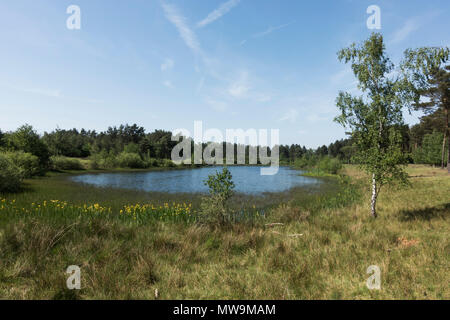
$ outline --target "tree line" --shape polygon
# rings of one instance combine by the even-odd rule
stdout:
[[[49,168],[51,157],[88,158],[100,158],[117,157],[123,153],[139,155],[141,159],[147,159],[170,160],[173,147],[178,143],[172,140],[172,132],[163,130],[157,130],[147,133],[145,128],[136,124],[130,125],[127,124],[109,127],[106,131],[98,132],[94,130],[78,129],[58,129],[39,135],[30,125],[24,125],[14,131],[8,132],[0,132],[0,151],[7,152],[21,151],[36,156],[42,169]],[[445,127],[443,124],[445,119],[442,111],[439,109],[434,112],[421,118],[420,123],[409,127],[405,125],[400,127],[403,151],[409,155],[408,162],[435,165],[441,165],[441,150]],[[292,164],[302,159],[327,157],[336,158],[345,163],[356,163],[354,156],[357,149],[352,138],[338,140],[328,145],[324,145],[315,149],[306,147],[299,144],[279,145],[280,162],[284,164]],[[235,142],[234,147],[236,153],[240,145]],[[249,148],[246,144],[245,148],[247,157]],[[208,144],[203,143],[203,150]],[[421,155],[427,153],[427,158]]]

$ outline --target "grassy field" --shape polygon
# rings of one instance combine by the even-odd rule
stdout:
[[[235,207],[260,213],[262,218],[219,229],[175,218],[180,215],[193,214],[198,209],[199,195],[172,195],[79,186],[67,180],[67,173],[27,181],[25,192],[13,195],[0,195],[0,297],[8,299],[155,299],[156,288],[160,299],[444,299],[450,299],[449,281],[450,277],[450,175],[440,169],[421,166],[408,167],[412,186],[407,189],[387,188],[382,191],[379,201],[379,219],[373,220],[369,213],[369,186],[362,173],[349,165],[344,171],[352,180],[339,183],[331,178],[322,191],[296,189],[286,193],[269,195],[264,198],[239,196],[232,200]],[[66,267],[77,264],[81,268],[82,290],[66,290]],[[368,290],[366,268],[375,264],[381,268],[381,290]],[[143,216],[157,212],[155,219],[134,219],[135,204],[151,204]]]

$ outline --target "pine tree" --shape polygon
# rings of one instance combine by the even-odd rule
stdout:
[[[418,96],[428,99],[425,101],[420,101],[414,105],[416,110],[421,110],[428,114],[436,113],[437,110],[441,110],[444,115],[441,132],[444,133],[441,150],[441,165],[444,169],[446,161],[448,170],[450,173],[450,153],[445,161],[445,153],[446,145],[450,148],[450,62],[450,48],[431,48],[425,47],[414,50],[409,49],[405,51],[405,59],[402,65],[402,68],[405,78],[410,80],[414,85]]]

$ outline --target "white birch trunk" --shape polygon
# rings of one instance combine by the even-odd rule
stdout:
[[[376,181],[375,174],[373,174],[372,177],[372,189],[371,208],[371,212],[373,217],[376,218],[377,216],[376,209],[376,205],[378,193]]]

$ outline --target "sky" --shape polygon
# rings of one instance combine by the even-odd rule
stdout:
[[[204,129],[279,129],[281,144],[299,144],[314,148],[345,137],[345,130],[332,120],[338,113],[335,101],[339,91],[355,92],[357,84],[349,67],[339,62],[336,54],[341,48],[368,38],[373,30],[367,28],[366,22],[370,15],[366,11],[371,4],[381,8],[381,29],[389,56],[397,65],[405,49],[426,46],[450,46],[450,2],[446,0],[322,0],[318,1],[282,0],[143,0],[117,1],[93,0],[0,0],[0,130],[5,131],[14,130],[22,124],[29,123],[40,133],[58,128],[106,130],[108,126],[136,123],[150,131],[157,129],[174,130],[182,127],[193,132],[194,121],[203,121]],[[81,26],[80,30],[67,28],[67,7],[77,5],[81,11]],[[407,124],[417,124],[420,114],[404,112]]]

